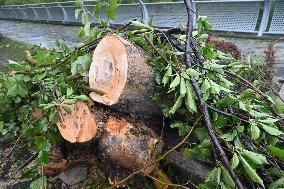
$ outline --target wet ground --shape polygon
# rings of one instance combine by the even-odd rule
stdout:
[[[77,26],[67,26],[59,25],[43,24],[28,22],[24,22],[10,21],[0,20],[0,32],[3,36],[22,43],[30,45],[40,45],[43,47],[49,48],[54,47],[55,41],[60,38],[66,41],[70,45],[76,45],[77,43],[76,37],[76,33],[79,27]]]

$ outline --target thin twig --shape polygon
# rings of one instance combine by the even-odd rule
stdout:
[[[37,152],[34,154],[27,160],[17,168],[14,172],[15,174],[28,165],[38,156],[38,152]]]
[[[275,89],[270,85],[272,84],[267,83],[267,82],[264,77],[253,69],[248,67],[253,73],[254,71],[254,74],[258,75],[266,85],[268,87],[269,87],[276,97],[277,96],[284,104],[284,99],[282,99],[282,98],[276,90],[275,92]]]
[[[145,174],[146,176],[150,178],[154,181],[158,182],[163,185],[167,186],[180,187],[186,189],[191,189],[187,187],[179,184],[166,183],[148,174]]]
[[[252,83],[248,81],[244,78],[238,75],[233,72],[226,70],[224,70],[224,73],[228,74],[236,78],[241,81],[245,84],[250,88],[259,94],[263,99],[267,101],[269,105],[272,110],[273,114],[276,116],[281,117],[277,112],[273,106],[272,102],[269,99],[267,95],[255,87]]]
[[[241,116],[239,114],[229,113],[218,109],[213,107],[213,106],[208,105],[208,108],[211,109],[216,112],[224,115],[228,117],[239,116]],[[238,120],[242,121],[246,123],[249,123],[248,119],[244,119],[239,117]]]
[[[171,62],[160,52],[150,40],[149,38],[145,36],[145,38],[149,44],[150,44],[153,49],[154,50],[164,59],[166,63],[171,65]]]
[[[52,70],[60,66],[66,62],[70,58],[72,54],[76,52],[85,48],[88,49],[91,47],[91,48],[95,47],[93,46],[99,43],[99,42],[102,38],[103,37],[99,38],[98,38],[92,41],[81,46],[70,52],[62,58],[57,60],[56,59],[56,64],[51,67]]]
[[[192,77],[191,79],[191,83],[193,87],[200,105],[200,108],[202,112],[207,129],[208,133],[210,137],[211,141],[216,149],[218,151],[224,165],[228,171],[231,177],[234,181],[236,185],[237,188],[242,189],[244,188],[242,184],[234,171],[231,166],[228,158],[225,152],[219,142],[214,131],[213,126],[211,122],[211,120],[208,109],[208,106],[206,102],[204,103],[201,102],[202,97],[202,93],[198,84],[196,80]],[[188,18],[187,20],[186,39],[185,47],[184,60],[186,64],[187,68],[192,66],[192,59],[189,55],[189,47],[191,44],[191,39],[193,28],[193,24],[191,10],[192,5],[191,4],[190,0],[184,0],[184,2],[186,6]]]
[[[137,21],[139,19],[136,18],[130,21],[126,24],[118,29],[118,31],[122,31],[126,29],[131,25],[133,21]]]

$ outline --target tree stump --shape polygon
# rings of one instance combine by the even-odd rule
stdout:
[[[109,35],[104,37],[97,46],[94,52],[92,62],[89,73],[89,85],[91,88],[102,92],[103,94],[94,92],[90,93],[90,97],[95,101],[106,105],[123,112],[142,115],[147,115],[160,114],[160,111],[156,104],[152,101],[150,96],[152,95],[155,89],[155,81],[154,83],[155,74],[153,68],[146,63],[148,56],[141,48],[136,46],[116,35]]]

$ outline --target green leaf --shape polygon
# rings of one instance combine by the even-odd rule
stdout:
[[[252,140],[255,140],[259,138],[260,134],[260,130],[254,122],[251,123],[250,132],[250,136]]]
[[[261,165],[265,163],[268,163],[266,157],[261,154],[256,153],[245,149],[242,149],[242,156],[243,156],[249,159],[253,162],[259,165]]]
[[[231,163],[232,169],[234,169],[238,166],[239,162],[239,159],[237,154],[235,153],[234,152],[232,159],[231,158]]]
[[[73,62],[71,64],[71,71],[72,75],[75,75],[89,70],[91,62],[91,59],[90,54],[85,54],[87,55],[80,56]]]
[[[276,99],[275,102],[274,106],[275,110],[279,113],[283,113],[284,109],[283,103],[280,99]]]
[[[45,176],[43,176],[35,180],[31,183],[29,188],[32,189],[45,189],[45,186],[47,186],[47,177]]]
[[[82,10],[83,9],[76,9],[75,12],[75,17],[77,20],[80,13]]]
[[[186,106],[188,109],[189,110],[194,112],[198,111],[197,110],[195,99],[195,94],[190,83],[188,82],[190,81],[186,81],[186,95],[185,102]]]
[[[239,136],[237,135],[235,138],[234,143],[235,147],[242,148],[243,148],[243,145],[241,141]]]
[[[230,188],[235,188],[235,184],[228,171],[226,168],[223,167],[225,166],[221,166],[223,180],[226,185]]]
[[[209,80],[211,87],[211,89],[212,93],[217,94],[219,94],[222,88],[222,87],[212,80]]]
[[[208,79],[205,79],[202,84],[201,89],[203,92],[203,93],[207,93],[205,92],[208,91],[211,87],[210,83],[209,83]]]
[[[53,112],[51,112],[49,116],[49,120],[50,122],[55,124],[55,122],[56,124],[58,120],[58,116],[57,113]]]
[[[180,84],[180,76],[178,75],[177,74],[175,78],[170,85],[170,88],[174,88]]]
[[[40,164],[45,164],[49,162],[50,161],[48,152],[45,150],[40,150],[38,157],[38,162],[39,160]]]
[[[229,132],[222,135],[221,138],[227,141],[233,141],[237,134],[237,131],[235,130],[232,131],[234,132]]]
[[[189,159],[192,158],[198,159],[201,160],[208,161],[210,159],[212,151],[212,147],[210,141],[207,139],[205,139],[202,143],[197,146],[196,146],[192,148],[185,148],[184,153],[185,158]]]
[[[190,78],[187,74],[186,72],[182,72],[181,75],[184,79],[186,79],[190,80]]]
[[[78,95],[80,96],[76,96],[75,98],[82,101],[87,101],[89,98],[85,95]]]
[[[86,37],[89,37],[90,35],[90,23],[89,22],[85,24],[84,27],[84,32]]]
[[[284,150],[281,149],[271,145],[268,145],[268,147],[270,150],[272,155],[273,155],[278,158],[284,162]]]
[[[220,189],[231,189],[223,182],[221,182],[220,185]]]
[[[72,109],[69,107],[65,106],[62,107],[67,113],[71,114],[72,113]]]
[[[0,132],[1,134],[4,128],[4,124],[1,120],[0,123]]]
[[[263,129],[264,130],[271,135],[276,136],[283,135],[284,133],[279,130],[276,128],[269,126],[263,125],[265,124],[260,124]]]
[[[166,71],[163,77],[162,82],[164,85],[165,86],[170,80],[171,75],[172,77],[172,69],[171,65],[169,65],[166,67]]]
[[[169,114],[173,115],[177,110],[177,109],[181,107],[182,103],[183,96],[179,96],[179,97],[176,101],[173,107],[170,109]]]
[[[71,105],[76,103],[78,101],[75,99],[70,99],[65,101],[64,100],[64,104]]]
[[[68,88],[66,93],[67,97],[70,97],[73,93],[74,92],[72,88]]]
[[[278,119],[273,118],[269,117],[266,117],[265,115],[265,119],[261,119],[259,120],[258,121],[267,125],[274,125],[275,123],[276,122],[280,120]]]
[[[228,121],[228,117],[218,114],[216,114],[215,122],[214,122],[218,128],[221,128],[226,126],[229,120]]]
[[[242,100],[251,99],[249,98],[254,98],[256,96],[254,91],[251,89],[247,89],[240,94],[240,99]]]
[[[198,21],[197,19],[198,27],[199,34],[200,33],[203,31],[211,30],[212,29],[212,25],[209,24],[207,20],[207,16],[199,16]]]
[[[82,15],[82,22],[84,26],[86,24],[89,23],[89,19],[88,14],[87,12],[83,12]]]
[[[84,34],[84,28],[82,27],[80,28],[79,29],[77,33],[77,36],[78,40],[82,40],[84,37],[85,32]]]
[[[207,177],[205,181],[206,182],[212,183],[213,184],[217,184],[217,186],[220,182],[221,173],[221,169],[220,167],[216,167],[211,171],[209,172]]]
[[[158,85],[161,85],[162,82],[161,73],[156,73],[155,76],[155,80]]]
[[[177,128],[178,130],[179,136],[184,136],[188,133],[189,129],[187,125],[186,125],[182,122],[175,122],[171,124],[170,127],[173,128]]]
[[[187,75],[190,75],[188,76],[193,77],[197,79],[201,74],[201,73],[191,68],[188,68],[186,71]]]
[[[231,87],[235,85],[230,81],[223,77],[220,77],[220,79],[223,83],[223,85],[224,87],[229,89]]]
[[[143,23],[137,20],[133,21],[131,21],[131,26],[132,26],[136,29],[153,29],[151,27],[146,24]]]
[[[75,5],[78,6],[84,6],[84,2],[81,0],[76,0]]]
[[[203,39],[207,39],[209,35],[205,33],[203,34],[202,34],[197,38],[201,40]]]
[[[245,171],[248,177],[253,181],[262,185],[263,186],[264,186],[263,181],[258,175],[256,172],[256,170],[252,168],[246,160],[241,156],[239,157],[241,161]]]
[[[186,90],[185,79],[182,77],[180,77],[180,95],[184,96],[185,95],[187,91]]]
[[[225,97],[227,98],[222,98],[218,103],[217,101],[217,105],[222,108],[225,108],[235,104],[237,101],[235,98],[229,97]]]
[[[8,96],[16,97],[14,96],[21,95],[19,96],[24,97],[28,95],[28,90],[25,83],[20,79],[24,79],[19,77],[17,78],[9,77],[9,79],[8,77],[6,81],[5,79],[5,85],[8,90],[7,93]]]
[[[248,109],[246,105],[243,101],[239,101],[239,107],[241,110],[248,111]]]
[[[118,0],[110,0],[108,7],[106,9],[106,13],[109,18],[109,19],[114,20],[116,16],[116,10],[118,6],[117,1]]]
[[[283,189],[284,187],[284,177],[283,177],[279,179],[268,186],[268,189]]]

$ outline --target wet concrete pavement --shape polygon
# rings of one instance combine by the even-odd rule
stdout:
[[[79,27],[77,26],[56,25],[48,24],[44,24],[28,22],[24,22],[10,21],[0,20],[0,32],[3,36],[22,43],[29,45],[40,45],[43,47],[49,48],[54,47],[55,41],[60,38],[64,40],[71,46],[78,44],[76,38],[76,33]]]
[[[0,33],[7,37],[16,41],[24,43],[30,45],[40,45],[49,48],[54,46],[56,39],[60,38],[64,40],[71,46],[79,45],[76,37],[76,33],[79,27],[79,26],[54,25],[50,24],[44,24],[28,22],[21,22],[0,20]],[[224,39],[231,41],[236,44],[237,44],[242,53],[243,57],[246,58],[257,59],[265,57],[265,50],[272,41],[270,40],[256,39],[237,37],[224,37]],[[274,47],[275,51],[275,63],[277,68],[277,72],[276,77],[284,77],[284,40],[275,42]]]

